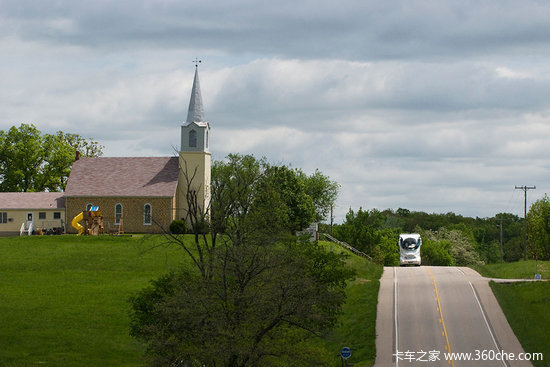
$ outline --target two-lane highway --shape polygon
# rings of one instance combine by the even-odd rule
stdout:
[[[487,281],[470,268],[421,266],[423,267],[385,267],[381,282],[378,304],[377,329],[377,351],[376,366],[501,366],[531,366],[531,362],[521,361],[506,361],[503,352],[512,353],[516,356],[524,352],[507,322],[491,291]],[[449,358],[452,352],[455,356],[454,361]]]

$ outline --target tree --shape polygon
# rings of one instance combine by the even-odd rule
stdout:
[[[0,131],[0,191],[57,191],[64,190],[77,149],[84,156],[102,156],[102,146],[92,140],[87,140],[76,134],[67,134],[59,131],[55,134],[43,134],[33,125],[21,124],[19,128],[14,126],[7,131]]]
[[[275,245],[246,244],[238,246],[225,245],[214,253],[214,264],[211,275],[206,278],[192,268],[183,267],[177,272],[164,276],[133,298],[132,335],[146,341],[148,346],[148,360],[151,366],[170,366],[182,361],[191,366],[276,366],[285,361],[305,366],[316,366],[325,361],[308,356],[306,360],[296,360],[297,344],[333,326],[345,296],[345,279],[349,278],[349,271],[345,269],[339,256],[309,243],[301,243],[291,240]]]
[[[181,246],[191,260],[179,269],[152,282],[151,286],[132,297],[131,334],[147,344],[147,359],[151,366],[225,366],[229,367],[298,365],[309,366],[325,365],[331,357],[318,350],[304,358],[296,348],[334,325],[345,298],[345,282],[353,276],[352,271],[345,267],[343,256],[330,252],[316,244],[299,241],[289,234],[296,222],[288,219],[296,213],[297,219],[302,213],[292,206],[302,201],[301,188],[296,189],[292,187],[296,177],[293,170],[268,165],[264,160],[257,160],[252,156],[230,155],[226,162],[215,162],[212,169],[211,200],[204,216],[210,218],[210,235],[202,233],[191,238],[167,233],[168,242]],[[191,218],[201,218],[205,209],[196,204],[196,196],[186,195],[189,209],[200,213],[190,213]],[[192,187],[194,174],[184,173],[187,188]]]
[[[315,216],[314,220],[318,222],[326,220],[338,196],[340,186],[336,181],[331,181],[329,177],[324,175],[317,169],[312,175],[308,176],[300,172],[301,175],[304,181],[306,194],[312,198],[315,212]]]
[[[538,200],[532,204],[527,215],[528,231],[528,235],[530,247],[529,251],[531,257],[537,255],[539,259],[546,260],[550,260],[550,199],[546,193],[543,198]]]

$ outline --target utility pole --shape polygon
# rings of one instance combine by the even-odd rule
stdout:
[[[527,191],[531,189],[536,189],[536,186],[515,186],[515,189],[520,189],[524,191],[524,239],[523,243],[524,249],[524,260],[527,260],[527,249],[526,251],[527,243],[527,223],[526,218],[527,198]]]

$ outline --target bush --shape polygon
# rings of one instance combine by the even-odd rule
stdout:
[[[170,232],[173,234],[183,234],[187,233],[187,229],[186,222],[182,219],[175,219],[170,225]]]
[[[454,265],[453,259],[450,253],[451,247],[452,247],[450,242],[446,240],[434,241],[428,238],[423,238],[422,243],[421,252],[422,260],[422,264],[426,265],[443,266],[450,266]]]

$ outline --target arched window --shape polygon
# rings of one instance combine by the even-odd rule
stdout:
[[[151,225],[152,223],[152,208],[151,204],[148,203],[144,205],[143,210],[144,219],[143,220],[144,225]]]
[[[196,147],[197,145],[197,134],[195,130],[190,130],[189,133],[189,147]]]
[[[123,216],[123,208],[122,204],[118,203],[115,206],[115,225],[119,225]]]

